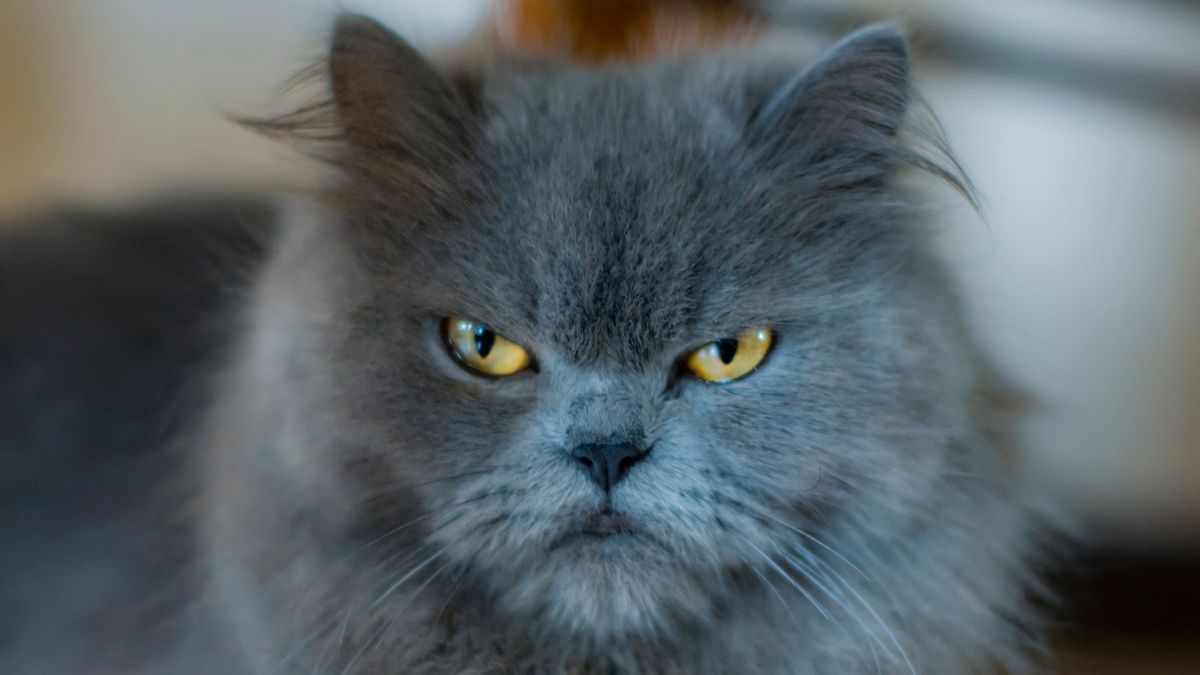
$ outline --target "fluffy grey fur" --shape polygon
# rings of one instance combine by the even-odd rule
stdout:
[[[401,41],[370,21],[348,17],[337,28],[330,68],[335,96],[332,152],[342,174],[328,213],[292,216],[254,283],[209,412],[178,471],[202,476],[181,524],[194,565],[167,606],[178,630],[161,639],[141,667],[204,671],[212,665],[250,672],[548,673],[958,673],[998,667],[1021,672],[1037,628],[1028,608],[1033,527],[999,448],[1004,421],[982,393],[993,383],[965,329],[951,284],[926,248],[914,197],[897,186],[896,176],[915,167],[955,180],[954,162],[937,158],[938,136],[913,136],[906,45],[890,28],[867,29],[839,43],[814,63],[695,57],[640,67],[497,63],[468,72],[441,73]],[[470,316],[529,349],[537,368],[510,378],[484,380],[453,362],[438,328],[447,315]],[[778,342],[762,367],[742,380],[715,386],[686,375],[679,360],[695,347],[763,324],[775,330]],[[650,451],[607,496],[569,455],[572,447],[628,438]],[[606,506],[626,515],[630,531],[606,537],[585,535],[587,517]],[[309,132],[302,115],[274,125]]]

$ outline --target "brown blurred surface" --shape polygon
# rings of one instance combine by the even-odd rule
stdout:
[[[749,3],[733,0],[677,1],[623,0],[509,0],[496,3],[497,29],[504,43],[530,53],[561,55],[584,61],[638,59],[720,42],[750,33],[754,26],[754,14],[745,8]]]
[[[1055,592],[1060,593],[1062,606],[1055,621],[1057,628],[1053,662],[1057,672],[1067,675],[1193,675],[1200,672],[1200,550],[1190,549],[1129,551],[1124,548],[1084,552],[1054,581]]]
[[[0,93],[0,182],[0,210],[28,200],[50,177],[53,171],[52,158],[60,152],[56,146],[58,119],[62,113],[57,107],[56,72],[58,50],[50,43],[52,36],[49,25],[52,21],[50,3],[38,3],[31,0],[8,0],[0,4]]]
[[[1172,638],[1138,639],[1124,638],[1064,645],[1060,647],[1061,652],[1056,660],[1058,673],[1062,675],[1194,675],[1200,672],[1200,646],[1196,645],[1197,639],[1194,635],[1186,638]]]

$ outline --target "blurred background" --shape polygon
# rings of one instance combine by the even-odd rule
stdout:
[[[947,225],[940,240],[963,278],[977,326],[1000,363],[1033,395],[1036,405],[1021,430],[1028,473],[1085,524],[1091,543],[1060,583],[1068,609],[1062,621],[1060,670],[1084,673],[1200,673],[1200,520],[1200,2],[1177,0],[783,0],[781,19],[832,36],[871,20],[898,20],[912,34],[922,87],[985,198],[985,222],[947,202]],[[227,123],[223,114],[278,110],[275,89],[290,73],[322,53],[330,19],[342,9],[370,14],[426,48],[451,44],[475,27],[487,0],[0,0],[0,215],[57,204],[130,201],[183,185],[272,189],[311,181],[314,169],[289,151]]]

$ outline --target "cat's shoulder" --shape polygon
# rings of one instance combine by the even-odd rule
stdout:
[[[277,221],[278,206],[264,199],[215,197],[160,200],[129,207],[33,213],[0,225],[0,529],[6,536],[0,559],[0,605],[6,607],[0,672],[28,672],[31,668],[81,673],[80,664],[124,664],[161,658],[165,633],[180,625],[165,618],[184,613],[193,558],[185,516],[191,495],[181,467],[187,460],[177,440],[203,406],[198,384],[233,330],[222,319],[265,254]],[[62,668],[46,664],[50,654]]]

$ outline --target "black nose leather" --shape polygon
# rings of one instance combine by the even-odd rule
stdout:
[[[637,444],[625,442],[618,443],[603,443],[583,444],[576,447],[570,453],[588,473],[595,483],[608,493],[627,474],[629,469],[648,454],[648,450],[640,448]]]

